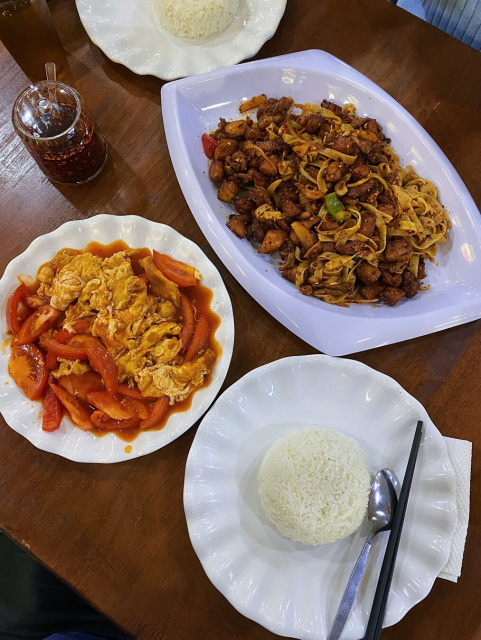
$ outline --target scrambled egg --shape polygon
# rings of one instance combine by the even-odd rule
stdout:
[[[211,372],[215,363],[216,357],[212,350],[207,349],[203,355],[196,359],[188,363],[176,366],[171,366],[164,364],[158,364],[140,371],[136,377],[139,388],[145,396],[161,397],[166,395],[173,399],[180,400],[187,397],[195,386],[202,384],[205,375]]]
[[[121,382],[136,383],[144,395],[154,397],[169,396],[171,404],[188,396],[195,386],[202,384],[204,377],[212,371],[217,356],[208,348],[202,356],[184,365],[181,353],[182,346],[179,337],[182,327],[180,308],[181,294],[178,286],[163,275],[151,257],[143,258],[142,263],[155,296],[149,295],[146,282],[134,274],[128,251],[120,251],[108,258],[103,259],[88,253],[82,253],[72,250],[62,250],[52,261],[40,269],[38,279],[41,283],[38,296],[50,298],[50,304],[65,313],[64,327],[69,328],[76,320],[86,318],[91,320],[90,334],[101,339],[114,356]],[[84,362],[59,359],[59,368],[52,373],[56,376],[85,373],[90,367]]]

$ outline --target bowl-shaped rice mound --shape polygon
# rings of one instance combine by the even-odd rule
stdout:
[[[327,544],[347,537],[358,529],[366,514],[372,475],[370,463],[358,443],[344,434],[322,427],[309,427],[293,431],[276,441],[266,453],[259,472],[259,491],[262,505],[268,518],[282,535],[294,541],[310,545]]]
[[[153,0],[153,6],[161,26],[174,36],[193,39],[204,39],[222,31],[231,24],[238,10],[240,0]]]

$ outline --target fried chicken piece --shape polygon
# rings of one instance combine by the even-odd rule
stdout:
[[[301,213],[301,209],[299,205],[292,201],[286,198],[286,199],[280,201],[280,210],[284,213],[289,217],[293,217],[297,216]]]
[[[224,167],[227,175],[230,176],[237,173],[244,173],[247,169],[248,161],[246,155],[241,151],[236,151],[230,156],[226,158]]]
[[[342,178],[346,172],[346,167],[341,160],[334,160],[330,162],[329,167],[327,167],[325,179],[330,182],[336,182],[342,179]]]
[[[221,182],[224,177],[224,166],[222,161],[218,160],[213,160],[209,168],[209,178],[215,182]]]
[[[266,104],[260,106],[257,112],[257,123],[259,129],[264,130],[272,123],[279,125],[285,121],[287,114],[293,103],[293,98],[283,97],[279,100],[273,99],[268,100]]]
[[[318,132],[321,126],[325,121],[325,120],[321,115],[315,114],[307,117],[307,119],[304,126],[305,126],[306,132],[310,134],[314,134]]]
[[[322,231],[333,231],[339,228],[339,224],[329,215],[326,215],[320,225],[319,229]]]
[[[407,268],[402,275],[402,281],[401,288],[405,293],[407,298],[413,298],[418,292],[420,287],[420,283],[410,271]]]
[[[233,203],[237,194],[238,190],[238,185],[231,181],[224,180],[219,188],[218,193],[218,199],[224,202],[229,203]]]
[[[231,139],[222,139],[217,146],[214,151],[214,160],[220,160],[224,161],[227,157],[231,155],[238,150],[239,146],[238,141]]]
[[[368,177],[370,173],[369,167],[362,158],[363,157],[358,156],[353,164],[348,168],[352,176],[353,181],[356,181],[364,179]]]
[[[258,253],[264,254],[267,253],[272,253],[279,249],[285,241],[287,239],[287,235],[285,231],[278,229],[274,229],[272,230],[268,230],[264,237],[261,245],[258,250]]]
[[[394,240],[388,241],[386,244],[386,248],[384,252],[384,260],[388,262],[403,262],[408,261],[411,256],[412,250],[411,246],[408,240],[401,238]]]
[[[353,198],[359,198],[366,194],[374,187],[375,183],[374,179],[371,178],[365,182],[359,185],[355,186],[349,188],[347,193],[348,197]]]
[[[361,212],[361,217],[362,221],[359,229],[359,233],[367,237],[372,236],[375,228],[377,217],[375,213],[369,211]]]
[[[239,214],[245,214],[250,212],[256,209],[256,205],[254,200],[248,196],[238,198],[234,201],[234,205],[236,210]]]
[[[379,294],[379,298],[385,302],[389,306],[394,306],[401,298],[405,296],[405,292],[395,287],[387,287]]]
[[[232,215],[226,225],[229,229],[235,233],[239,238],[243,239],[247,237],[246,222],[250,220],[250,216],[242,215]]]
[[[368,120],[368,118],[366,117],[356,117],[356,116],[352,118],[351,123],[354,129],[358,129],[362,127]]]
[[[366,285],[371,285],[378,281],[381,276],[381,271],[375,266],[366,261],[361,261],[358,265],[356,269],[356,274],[359,279]]]
[[[357,147],[355,142],[344,136],[339,135],[329,138],[326,142],[326,146],[336,151],[349,155],[355,155],[357,151]]]
[[[324,99],[321,104],[322,109],[323,108],[331,111],[336,115],[340,117],[342,114],[342,107],[333,102],[327,101],[329,100]]]
[[[378,204],[377,209],[388,215],[389,215],[394,218],[397,214],[397,210],[395,206],[391,203],[386,203],[382,204]]]
[[[293,283],[297,282],[296,281],[296,277],[297,267],[293,266],[283,270],[282,273],[282,277],[288,280]]]
[[[384,285],[389,286],[396,287],[400,287],[402,282],[402,274],[396,273],[391,273],[387,271],[382,271],[382,276],[381,280]]]
[[[261,130],[257,127],[247,127],[245,134],[245,139],[250,141],[261,140],[266,140],[268,137],[268,132],[264,130]]]
[[[229,138],[234,138],[243,139],[245,135],[247,129],[249,125],[249,121],[246,119],[230,122],[225,125],[224,131]]]
[[[269,176],[268,176],[264,174],[259,171],[252,171],[253,180],[255,188],[256,187],[260,187],[265,189],[269,186],[270,182]]]
[[[250,239],[254,242],[262,242],[266,233],[266,229],[265,224],[255,218],[251,222],[247,227],[247,234]]]
[[[263,160],[259,167],[259,171],[270,177],[275,177],[278,172],[278,165],[281,159],[277,156],[271,156]]]
[[[359,292],[362,297],[368,300],[374,300],[378,298],[381,293],[384,289],[384,286],[379,284],[374,284],[370,285],[366,285],[359,288]]]

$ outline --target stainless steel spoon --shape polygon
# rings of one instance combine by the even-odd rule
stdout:
[[[397,503],[397,494],[393,483],[390,478],[392,477],[398,482],[392,471],[387,469],[377,472],[372,483],[368,503],[368,518],[372,526],[372,530],[369,534],[351,575],[336,615],[328,640],[339,640],[353,604],[362,579],[374,538],[379,532],[390,530]]]

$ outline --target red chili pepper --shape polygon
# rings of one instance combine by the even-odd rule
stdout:
[[[205,133],[202,136],[202,142],[205,155],[210,159],[212,158],[215,149],[218,145],[218,142],[211,136]]]

